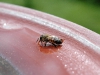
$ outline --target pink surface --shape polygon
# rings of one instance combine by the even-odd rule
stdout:
[[[100,35],[87,29],[76,24],[57,17],[44,13],[34,10],[17,6],[6,4],[0,3],[0,57],[1,57],[9,63],[15,70],[15,71],[19,73],[15,75],[100,75]],[[41,47],[36,43],[37,37],[38,39],[41,34],[43,34],[45,33],[58,36],[59,37],[64,39],[64,43],[60,46],[56,48],[53,46],[45,47]]]

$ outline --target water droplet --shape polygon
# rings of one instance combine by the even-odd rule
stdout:
[[[58,55],[57,57],[59,57]]]
[[[72,75],[73,74],[76,72],[72,71]]]
[[[72,68],[69,69],[72,70]]]
[[[77,52],[74,52],[74,54],[77,54]]]
[[[4,23],[3,26],[6,26],[8,24]]]
[[[86,51],[83,52],[86,53]]]
[[[64,66],[67,67],[67,65]]]

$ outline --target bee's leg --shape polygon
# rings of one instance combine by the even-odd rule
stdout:
[[[41,46],[43,46],[43,41],[41,41]]]
[[[45,47],[47,43],[48,42],[45,42]]]
[[[56,44],[52,43],[55,47],[56,47]]]
[[[39,37],[36,42],[38,43],[38,46],[40,42]]]
[[[39,40],[40,42],[39,37],[36,42],[39,42]]]

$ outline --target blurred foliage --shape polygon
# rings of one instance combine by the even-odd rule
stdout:
[[[41,11],[58,16],[67,20],[69,20],[76,23],[81,25],[94,31],[98,33],[100,33],[100,25],[99,27],[100,23],[100,7],[99,5],[100,1],[98,0],[0,0],[2,2],[4,2],[14,4],[23,6],[35,9]],[[96,4],[97,2],[98,4],[98,5]]]
[[[100,0],[77,0],[79,1],[83,1],[95,4],[100,4]]]

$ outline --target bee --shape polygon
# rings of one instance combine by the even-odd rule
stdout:
[[[41,37],[37,39],[38,43],[42,42],[41,43],[42,47],[43,45],[43,41],[44,43],[45,47],[47,43],[51,43],[52,45],[56,47],[57,45],[61,45],[63,43],[63,39],[58,38],[57,36],[44,34],[40,36]]]

